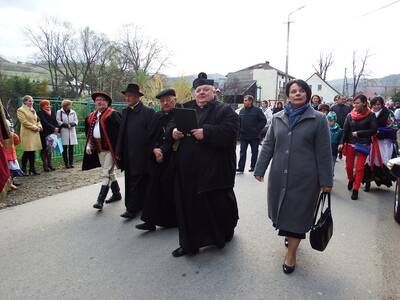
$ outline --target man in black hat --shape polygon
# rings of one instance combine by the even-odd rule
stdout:
[[[145,199],[145,195],[148,171],[147,168],[150,149],[149,140],[149,130],[151,121],[154,114],[154,110],[147,107],[139,100],[142,95],[137,84],[128,84],[126,90],[122,91],[128,106],[122,112],[122,119],[118,137],[116,153],[117,153],[118,165],[125,173],[125,201],[126,211],[120,216],[129,219],[134,218],[139,211],[143,209],[143,203]]]
[[[102,166],[101,176],[102,180],[102,186],[97,201],[92,207],[101,210],[111,185],[112,195],[105,203],[110,203],[122,199],[118,182],[116,178],[114,169],[116,161],[115,152],[117,140],[121,119],[121,114],[110,107],[112,102],[111,96],[103,92],[94,92],[91,96],[95,103],[96,110],[89,115],[86,119],[85,128],[87,140],[82,166],[82,170],[88,170]]]
[[[179,142],[176,159],[176,188],[175,195],[180,247],[172,252],[173,257],[197,253],[202,246],[213,245],[222,248],[232,239],[238,219],[238,210],[235,195],[233,190],[235,177],[236,161],[236,140],[239,129],[239,118],[229,105],[216,101],[213,80],[207,79],[206,73],[200,73],[193,83],[193,87],[195,91],[195,100],[185,103],[183,107],[194,109],[197,115],[198,123],[198,128],[192,130],[190,135],[184,134],[175,127],[172,131],[172,138]]]
[[[173,110],[176,104],[176,94],[174,89],[163,89],[156,97],[159,101],[160,112],[155,113],[149,129],[150,143],[150,147],[151,151],[149,163],[149,178],[146,197],[141,218],[144,223],[136,225],[136,229],[154,231],[156,226],[169,227],[176,227],[176,216],[174,198],[174,156],[172,148],[173,140],[167,136],[167,126],[171,121],[173,117]]]

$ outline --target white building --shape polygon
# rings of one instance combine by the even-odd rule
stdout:
[[[318,73],[314,73],[313,75],[306,80],[312,91],[312,95],[316,94],[320,96],[322,99],[322,103],[325,103],[330,104],[334,102],[334,97],[341,94],[340,92],[339,92],[328,83],[322,79]]]
[[[234,80],[244,81],[255,80],[257,85],[258,91],[256,96],[255,94],[257,100],[284,100],[286,97],[283,88],[285,80],[285,73],[271,66],[267,60],[265,63],[260,63],[238,71],[229,73],[227,75],[227,82]],[[294,79],[294,77],[289,75],[288,80]]]

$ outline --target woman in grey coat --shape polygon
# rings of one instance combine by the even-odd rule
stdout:
[[[286,85],[286,93],[288,100],[283,111],[274,115],[255,168],[254,176],[261,183],[271,160],[271,166],[268,181],[268,214],[275,228],[279,230],[279,235],[287,237],[288,249],[283,265],[283,271],[288,274],[294,271],[296,260],[296,252],[301,240],[310,229],[312,225],[313,217],[318,198],[320,192],[330,192],[333,184],[330,133],[325,115],[313,109],[310,105],[311,89],[304,80],[293,80]]]

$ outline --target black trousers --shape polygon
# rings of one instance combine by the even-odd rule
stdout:
[[[240,142],[240,157],[238,165],[238,170],[243,171],[244,171],[246,161],[246,157],[248,145],[250,145],[252,154],[250,168],[254,169],[258,156],[258,149],[260,140],[257,138],[255,139],[249,139],[251,140],[245,139],[241,139]]]
[[[146,195],[147,175],[131,175],[129,171],[125,169],[125,202],[126,210],[132,213],[136,213],[142,210]]]
[[[63,145],[63,157],[64,163],[66,167],[74,165],[73,164],[73,155],[74,145]]]
[[[22,165],[22,171],[26,172],[27,164],[28,160],[29,162],[29,171],[35,171],[35,151],[24,151],[21,159]]]

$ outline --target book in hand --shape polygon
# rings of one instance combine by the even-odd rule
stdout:
[[[198,127],[198,123],[197,119],[196,110],[195,109],[181,108],[175,108],[174,111],[174,118],[176,125],[177,129],[181,132],[186,135],[190,133],[192,129],[197,129]]]

